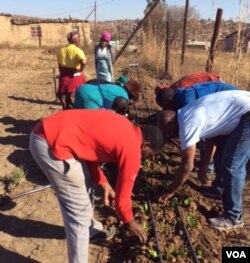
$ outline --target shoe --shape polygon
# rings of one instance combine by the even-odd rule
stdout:
[[[242,217],[241,215],[239,219],[231,219],[224,216],[221,216],[217,217],[208,219],[209,224],[213,227],[219,230],[228,230],[239,227],[243,227],[244,226],[244,222]]]
[[[222,193],[215,188],[213,187],[202,187],[201,192],[204,196],[216,199],[222,199]]]
[[[111,227],[108,229],[104,229],[100,231],[96,232],[96,234],[95,235],[90,237],[90,242],[94,243],[95,242],[99,242],[111,240],[115,235],[117,233],[117,229],[115,227]]]

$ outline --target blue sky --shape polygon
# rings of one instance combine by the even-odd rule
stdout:
[[[85,19],[93,9],[95,0],[8,0],[10,1],[0,0],[0,12],[13,14],[35,16],[45,18],[66,18],[70,15],[75,18]],[[137,18],[141,19],[143,16],[143,12],[146,6],[146,0],[96,0],[97,6],[97,20],[101,21],[102,20],[125,19],[133,19]],[[248,3],[248,14],[249,16],[250,0],[190,0],[190,5],[196,8],[202,18],[215,18],[217,8],[223,8],[223,18],[226,19],[231,18],[236,19],[239,15],[242,9],[239,3]],[[165,0],[170,5],[174,5],[181,6],[185,5],[185,0]],[[94,12],[88,19],[90,20],[94,20]]]

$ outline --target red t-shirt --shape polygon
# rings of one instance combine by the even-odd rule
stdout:
[[[57,113],[46,118],[41,121],[41,125],[36,126],[33,130],[35,134],[42,136],[46,139],[53,154],[57,159],[62,160],[73,158],[87,161],[91,173],[96,183],[101,184],[108,181],[98,165],[102,162],[116,162],[118,165],[118,172],[116,184],[116,200],[115,198],[116,209],[123,222],[130,222],[133,218],[131,196],[134,182],[139,170],[141,161],[141,152],[142,136],[140,128],[135,126],[125,117],[108,110],[65,110]]]
[[[196,72],[188,75],[186,75],[174,83],[170,85],[170,88],[188,88],[195,84],[200,83],[208,82],[213,81],[220,81],[220,79],[219,75],[213,73],[203,72]]]

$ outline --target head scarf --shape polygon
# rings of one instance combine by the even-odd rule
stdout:
[[[101,40],[103,40],[109,42],[111,39],[112,38],[110,33],[106,31],[104,31],[101,36]]]

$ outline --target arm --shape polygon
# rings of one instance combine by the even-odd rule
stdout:
[[[115,203],[116,209],[120,216],[122,220],[132,235],[138,238],[143,243],[147,241],[147,236],[142,226],[134,220],[133,216],[132,207],[131,197],[135,179],[139,170],[140,164],[140,153],[139,155],[140,150],[138,148],[138,153],[135,154],[135,149],[130,149],[130,152],[123,153],[121,157],[120,155],[118,166],[119,171],[116,187],[116,194]]]
[[[80,60],[80,71],[83,71],[86,65],[84,61],[85,60]]]
[[[194,161],[196,149],[196,145],[193,145],[189,147],[181,152],[181,163],[176,173],[176,176],[174,182],[170,185],[169,190],[168,190],[166,195],[162,197],[163,201],[166,201],[173,196],[177,189],[183,185],[185,183],[194,167]]]
[[[106,177],[100,167],[99,163],[95,162],[92,162],[88,161],[87,163],[91,176],[93,180],[96,184],[101,185],[105,183],[108,183],[108,181]]]
[[[204,143],[204,148],[199,150],[202,151],[203,151],[203,157],[201,158],[201,162],[198,173],[198,177],[199,179],[202,183],[205,182],[206,178],[206,175],[208,167],[213,155],[215,147],[215,143],[214,138],[210,138],[212,139],[206,139]]]
[[[114,63],[115,59],[115,52],[113,47],[111,45],[110,48],[110,53],[112,65]]]
[[[85,69],[86,61],[86,57],[84,51],[79,48],[78,47],[77,56],[79,60],[80,67],[80,71],[83,71],[84,67]]]
[[[94,50],[95,66],[96,72],[97,70],[98,62],[97,58],[97,54],[98,46],[96,46]]]

